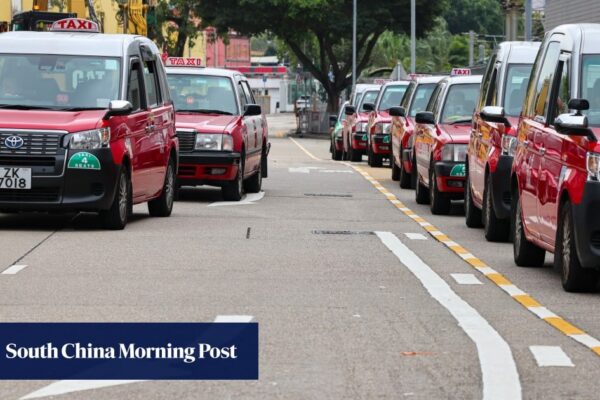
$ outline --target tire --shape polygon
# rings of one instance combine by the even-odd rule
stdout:
[[[372,153],[371,149],[370,144],[367,144],[368,147],[367,152],[367,163],[369,166],[373,166],[372,163]]]
[[[372,153],[371,162],[371,166],[377,168],[378,168],[382,167],[383,163],[383,159],[382,155],[380,155]]]
[[[351,148],[350,161],[355,162],[361,162],[362,160],[362,152],[359,150],[358,150]]]
[[[510,219],[501,219],[497,218],[493,205],[492,196],[492,191],[491,180],[487,177],[484,192],[484,198],[482,216],[484,227],[484,232],[486,240],[492,242],[504,242],[508,241],[510,234]]]
[[[449,214],[451,207],[451,201],[445,194],[440,192],[438,188],[437,182],[437,178],[434,170],[432,165],[430,172],[430,178],[429,187],[430,207],[432,214],[437,215],[445,215]]]
[[[334,144],[333,148],[332,157],[333,160],[339,161],[342,159],[342,155],[343,151],[341,152],[337,151],[337,150]]]
[[[233,181],[227,182],[225,184],[222,188],[222,196],[225,201],[239,201],[242,199],[244,191],[243,179],[244,163],[244,153],[242,156],[236,177]]]
[[[429,192],[427,188],[422,184],[418,178],[418,176],[416,168],[413,171],[413,175],[416,175],[417,183],[416,181],[415,200],[418,204],[428,204],[429,202]]]
[[[591,269],[586,269],[582,267],[578,258],[574,238],[574,226],[570,202],[566,201],[561,208],[560,217],[558,224],[558,228],[556,244],[556,249],[554,257],[554,264],[557,270],[561,272],[561,281],[563,289],[568,292],[587,292],[594,291],[598,282],[599,274],[597,270]]]
[[[404,189],[408,189],[412,188],[412,178],[410,173],[406,172],[403,164],[402,163],[402,148],[400,148],[400,157],[401,163],[399,169],[400,169],[399,180],[399,186]]]
[[[119,175],[115,197],[109,209],[100,211],[100,218],[105,229],[114,230],[123,230],[127,224],[132,204],[132,200],[131,181],[127,170],[124,166]]]
[[[517,266],[526,267],[539,267],[543,266],[545,255],[545,251],[534,244],[528,241],[524,233],[524,229],[522,219],[522,215],[521,204],[518,195],[513,195],[513,214],[511,230],[513,234],[513,249],[514,261]]]
[[[417,169],[416,156],[413,152],[412,168],[413,172],[411,174],[411,188],[416,190],[417,184],[418,175],[417,174]]]
[[[259,163],[259,168],[257,172],[249,178],[243,182],[243,188],[246,193],[257,193],[261,191],[262,185],[262,174],[261,170],[262,164],[262,156],[260,165]]]
[[[401,170],[396,164],[394,156],[392,155],[390,159],[391,163],[391,168],[392,170],[391,177],[393,181],[398,181],[400,180],[400,176]]]
[[[464,204],[465,210],[465,222],[467,227],[472,228],[480,228],[483,226],[482,219],[482,215],[481,210],[477,208],[473,201],[470,180],[468,172],[467,176],[465,188],[465,197]]]
[[[175,197],[176,187],[175,179],[176,181],[174,161],[171,159],[168,164],[161,195],[159,197],[148,202],[148,206],[149,214],[154,217],[169,217],[172,212],[173,204]]]
[[[333,145],[333,141],[334,140],[330,141],[330,147],[331,159],[333,160],[337,159],[335,157],[335,146]]]

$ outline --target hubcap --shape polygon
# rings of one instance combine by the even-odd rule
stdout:
[[[127,214],[128,202],[128,191],[126,175],[124,174],[120,178],[119,193],[119,214],[123,222],[126,218]]]
[[[571,248],[570,243],[571,240],[570,221],[565,221],[563,228],[562,252],[563,276],[566,281],[569,274],[570,260],[570,252]]]
[[[515,234],[514,241],[515,239],[516,248],[519,248],[521,243],[522,228],[521,213],[521,209],[520,205],[517,205],[516,213],[515,226]]]
[[[172,206],[174,198],[174,179],[173,168],[171,164],[169,164],[167,172],[167,178],[165,184],[166,197],[167,205],[169,208]]]

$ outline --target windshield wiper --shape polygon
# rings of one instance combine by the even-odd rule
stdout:
[[[233,115],[233,113],[226,111],[221,110],[201,109],[180,109],[176,111],[179,112],[186,112],[190,113],[207,114],[232,115]]]
[[[464,119],[459,119],[448,123],[448,124],[453,125],[457,124],[462,123],[472,122],[472,118],[462,118]]]
[[[30,105],[8,104],[0,104],[0,109],[6,109],[27,110],[55,110],[57,109],[53,107],[41,106]]]

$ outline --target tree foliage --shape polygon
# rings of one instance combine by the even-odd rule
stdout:
[[[215,26],[222,35],[232,29],[244,35],[255,35],[268,31],[276,35],[287,47],[294,56],[324,87],[328,94],[330,111],[337,107],[340,92],[351,84],[352,58],[352,0],[196,0],[194,10],[201,17],[203,26]],[[381,35],[386,31],[397,33],[405,33],[410,31],[410,0],[388,0],[368,1],[360,0],[358,4],[357,46],[358,50],[357,65],[357,75],[368,66],[374,49]],[[417,34],[422,35],[432,27],[435,16],[443,11],[445,0],[417,0]],[[330,73],[334,79],[329,78]]]
[[[497,0],[449,0],[447,10],[442,14],[448,25],[449,31],[453,34],[458,34],[467,32],[472,30],[479,34],[502,35],[504,31],[504,16],[501,2]]]
[[[188,41],[188,46],[193,47],[196,39],[201,32],[198,28],[199,21],[195,17],[192,9],[193,3],[189,0],[159,0],[154,12],[155,14],[153,23],[149,24],[149,29],[148,36],[157,42],[158,46],[163,49],[171,56],[183,56],[186,43]]]

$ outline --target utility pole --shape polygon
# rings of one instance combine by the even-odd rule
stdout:
[[[474,54],[475,36],[475,32],[471,30],[469,32],[469,67],[472,67],[474,64]]]
[[[416,7],[415,0],[411,0],[411,73],[415,75],[416,69]]]
[[[525,40],[527,41],[531,41],[532,39],[532,0],[525,0]]]
[[[352,91],[354,94],[356,90],[356,86],[357,60],[357,0],[353,0],[353,26],[352,49]]]

